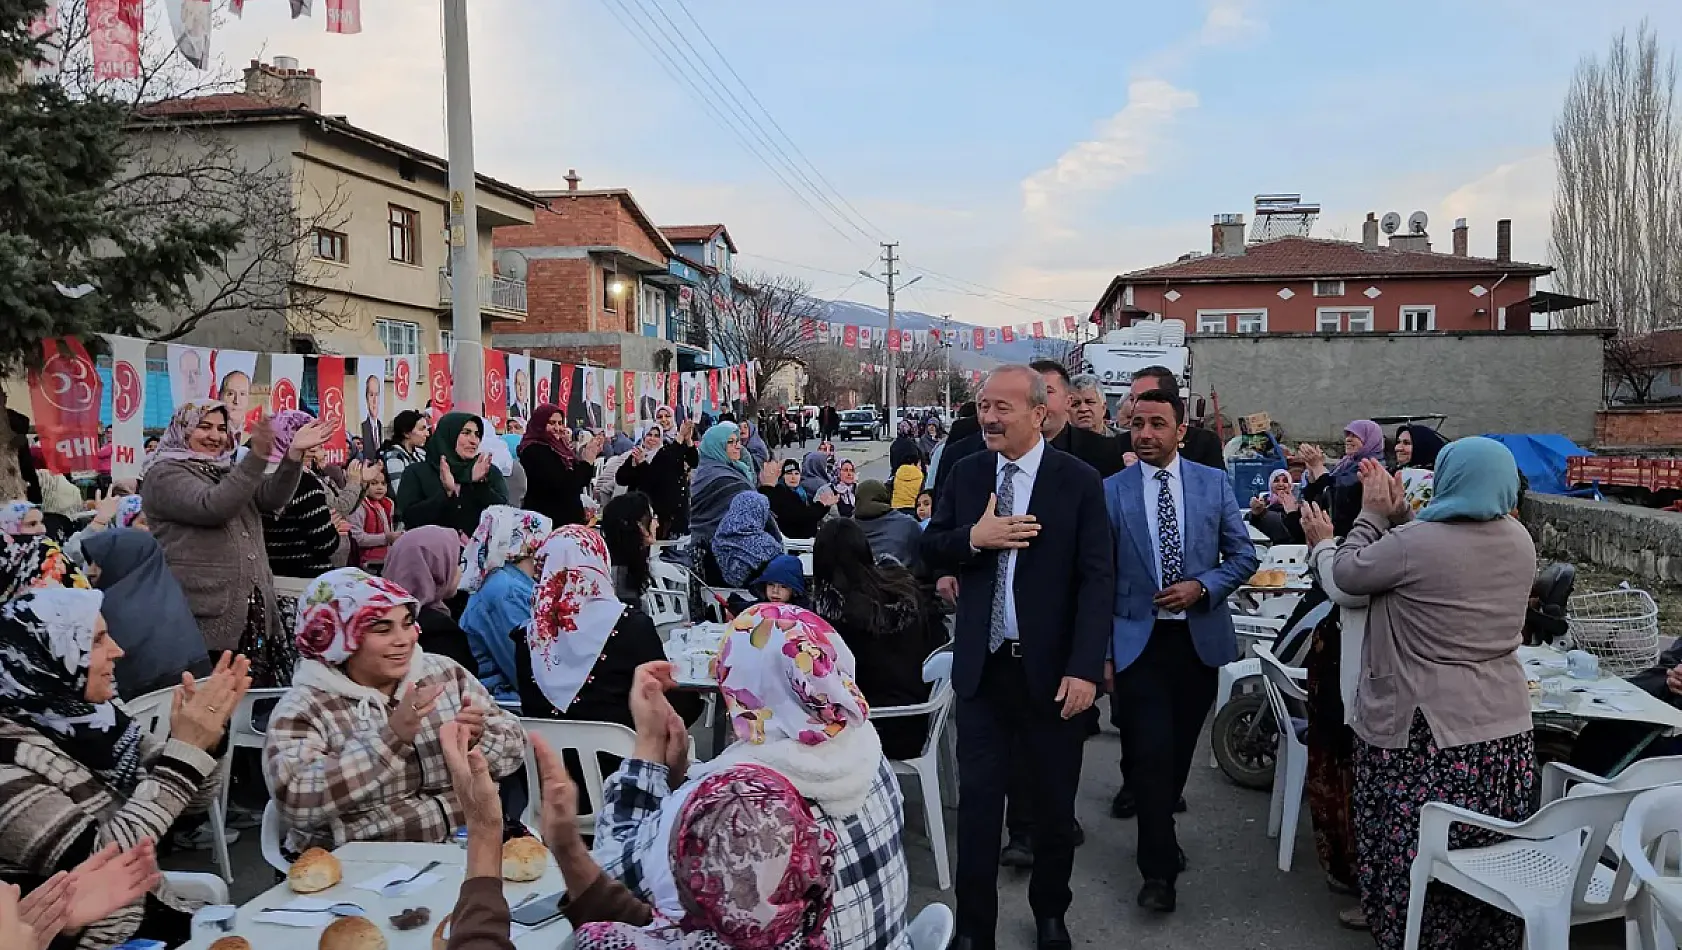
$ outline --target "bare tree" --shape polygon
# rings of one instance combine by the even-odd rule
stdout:
[[[1682,126],[1676,110],[1677,67],[1674,56],[1661,51],[1656,32],[1644,21],[1633,38],[1622,32],[1612,42],[1603,59],[1585,58],[1578,66],[1553,132],[1558,184],[1552,216],[1552,253],[1559,290],[1599,301],[1621,334],[1637,336],[1674,324],[1682,277]],[[1599,320],[1591,307],[1565,313],[1567,324],[1582,326]]]
[[[1652,401],[1652,392],[1658,377],[1665,369],[1656,363],[1657,352],[1652,334],[1640,336],[1621,334],[1606,341],[1604,348],[1605,370],[1609,391],[1606,395],[1609,401],[1643,404]]]
[[[795,277],[768,273],[739,272],[732,278],[717,275],[696,291],[692,304],[709,329],[713,344],[719,349],[727,364],[757,363],[758,372],[753,392],[763,392],[767,380],[794,361],[806,361],[817,347],[817,322],[827,317],[827,303],[811,297],[809,284]]]
[[[902,351],[895,355],[894,376],[898,407],[911,404],[911,394],[917,391],[921,397],[930,397],[934,391],[931,381],[937,369],[943,369],[945,364],[944,350],[936,346],[925,346]]]
[[[816,347],[806,359],[808,400],[817,405],[842,405],[849,393],[857,394],[867,391],[874,378],[860,371],[861,359],[859,353],[836,344],[824,344]]]

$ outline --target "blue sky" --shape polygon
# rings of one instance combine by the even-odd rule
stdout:
[[[1552,186],[1551,125],[1576,63],[1646,16],[1668,41],[1682,44],[1682,3],[1626,0],[1428,0],[1383,4],[1314,0],[969,0],[855,0],[849,4],[741,0],[471,0],[477,147],[480,171],[528,188],[560,188],[568,168],[577,168],[587,187],[628,187],[660,223],[725,222],[749,267],[796,272],[822,294],[880,304],[879,285],[852,277],[876,255],[875,238],[899,239],[908,274],[933,271],[901,299],[906,307],[995,324],[1088,310],[1114,274],[1208,247],[1211,214],[1250,211],[1255,193],[1294,191],[1325,206],[1316,235],[1356,237],[1366,212],[1427,210],[1435,243],[1445,250],[1453,217],[1470,218],[1473,254],[1492,255],[1495,219],[1514,218],[1516,256],[1545,261]],[[364,0],[364,34],[327,36],[321,20],[288,22],[283,0],[248,0],[245,18],[225,25],[214,44],[229,64],[285,53],[322,75],[326,111],[421,147],[443,152],[441,47],[437,0]],[[766,110],[863,220],[858,230],[809,210],[637,42],[634,25],[683,33],[696,49],[663,43],[704,91],[707,81],[683,57],[703,56],[746,105],[753,105],[685,15],[685,5]]]

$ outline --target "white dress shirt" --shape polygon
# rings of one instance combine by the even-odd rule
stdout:
[[[1045,452],[1045,442],[1042,436],[1030,450],[1013,463],[1019,468],[1013,477],[1013,494],[1011,515],[1021,515],[1027,513],[1038,471]],[[1003,568],[1005,572],[1006,588],[1010,595],[1005,608],[1006,640],[1019,640],[1014,581],[1017,553],[1017,549],[1008,549],[1003,552]],[[1002,483],[1001,476],[1004,466],[1010,462],[1001,454],[997,458],[995,476],[996,491]]]
[[[1186,514],[1180,456],[1176,453],[1165,467],[1159,467],[1140,461],[1143,486],[1143,497],[1146,522],[1153,555],[1151,569],[1159,591],[1165,588],[1161,574],[1161,549],[1158,513],[1159,496],[1163,486],[1156,473],[1166,470],[1169,475],[1167,483],[1175,513],[1181,543],[1182,565],[1185,554],[1185,534]],[[1184,620],[1186,613],[1158,610],[1157,619]]]

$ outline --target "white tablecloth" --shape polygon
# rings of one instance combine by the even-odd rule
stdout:
[[[465,869],[466,851],[452,844],[384,843],[349,843],[335,852],[343,867],[343,880],[333,888],[308,896],[334,902],[359,903],[386,936],[390,950],[430,950],[432,933],[440,920],[454,909]],[[254,922],[261,909],[283,906],[298,896],[283,882],[239,908],[233,933],[246,938],[254,950],[314,950],[323,929],[335,918],[322,913],[320,926],[309,929]],[[433,870],[442,880],[419,892],[391,899],[355,886],[396,865],[405,864],[417,871],[432,861],[443,862]],[[570,934],[570,925],[562,918],[542,928],[517,934],[513,943],[523,950],[554,950]],[[541,897],[565,889],[561,875],[551,860],[544,878],[532,883],[504,883],[504,893],[511,907],[535,892]],[[432,918],[425,927],[400,932],[390,925],[389,917],[413,907],[428,907]],[[200,935],[184,946],[189,950],[205,950],[216,936]]]
[[[1606,676],[1590,680],[1572,678],[1563,674],[1563,670],[1544,669],[1543,663],[1559,664],[1564,662],[1564,654],[1549,647],[1520,646],[1519,658],[1525,665],[1528,677],[1534,680],[1562,676],[1568,687],[1565,709],[1543,708],[1539,692],[1531,692],[1532,714],[1573,716],[1579,718],[1641,722],[1664,727],[1668,732],[1682,731],[1682,711],[1652,696],[1621,678]]]

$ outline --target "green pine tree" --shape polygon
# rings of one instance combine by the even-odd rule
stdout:
[[[187,300],[190,282],[236,247],[243,236],[237,224],[221,220],[143,219],[113,201],[113,184],[121,174],[128,154],[123,129],[132,111],[129,105],[102,96],[74,97],[53,81],[23,82],[24,65],[39,60],[42,46],[28,27],[45,7],[45,0],[0,0],[0,375],[38,361],[43,338],[106,332],[145,336],[155,329],[143,314],[150,307],[168,308]],[[91,284],[93,291],[77,299],[62,293],[54,283],[70,288]]]

